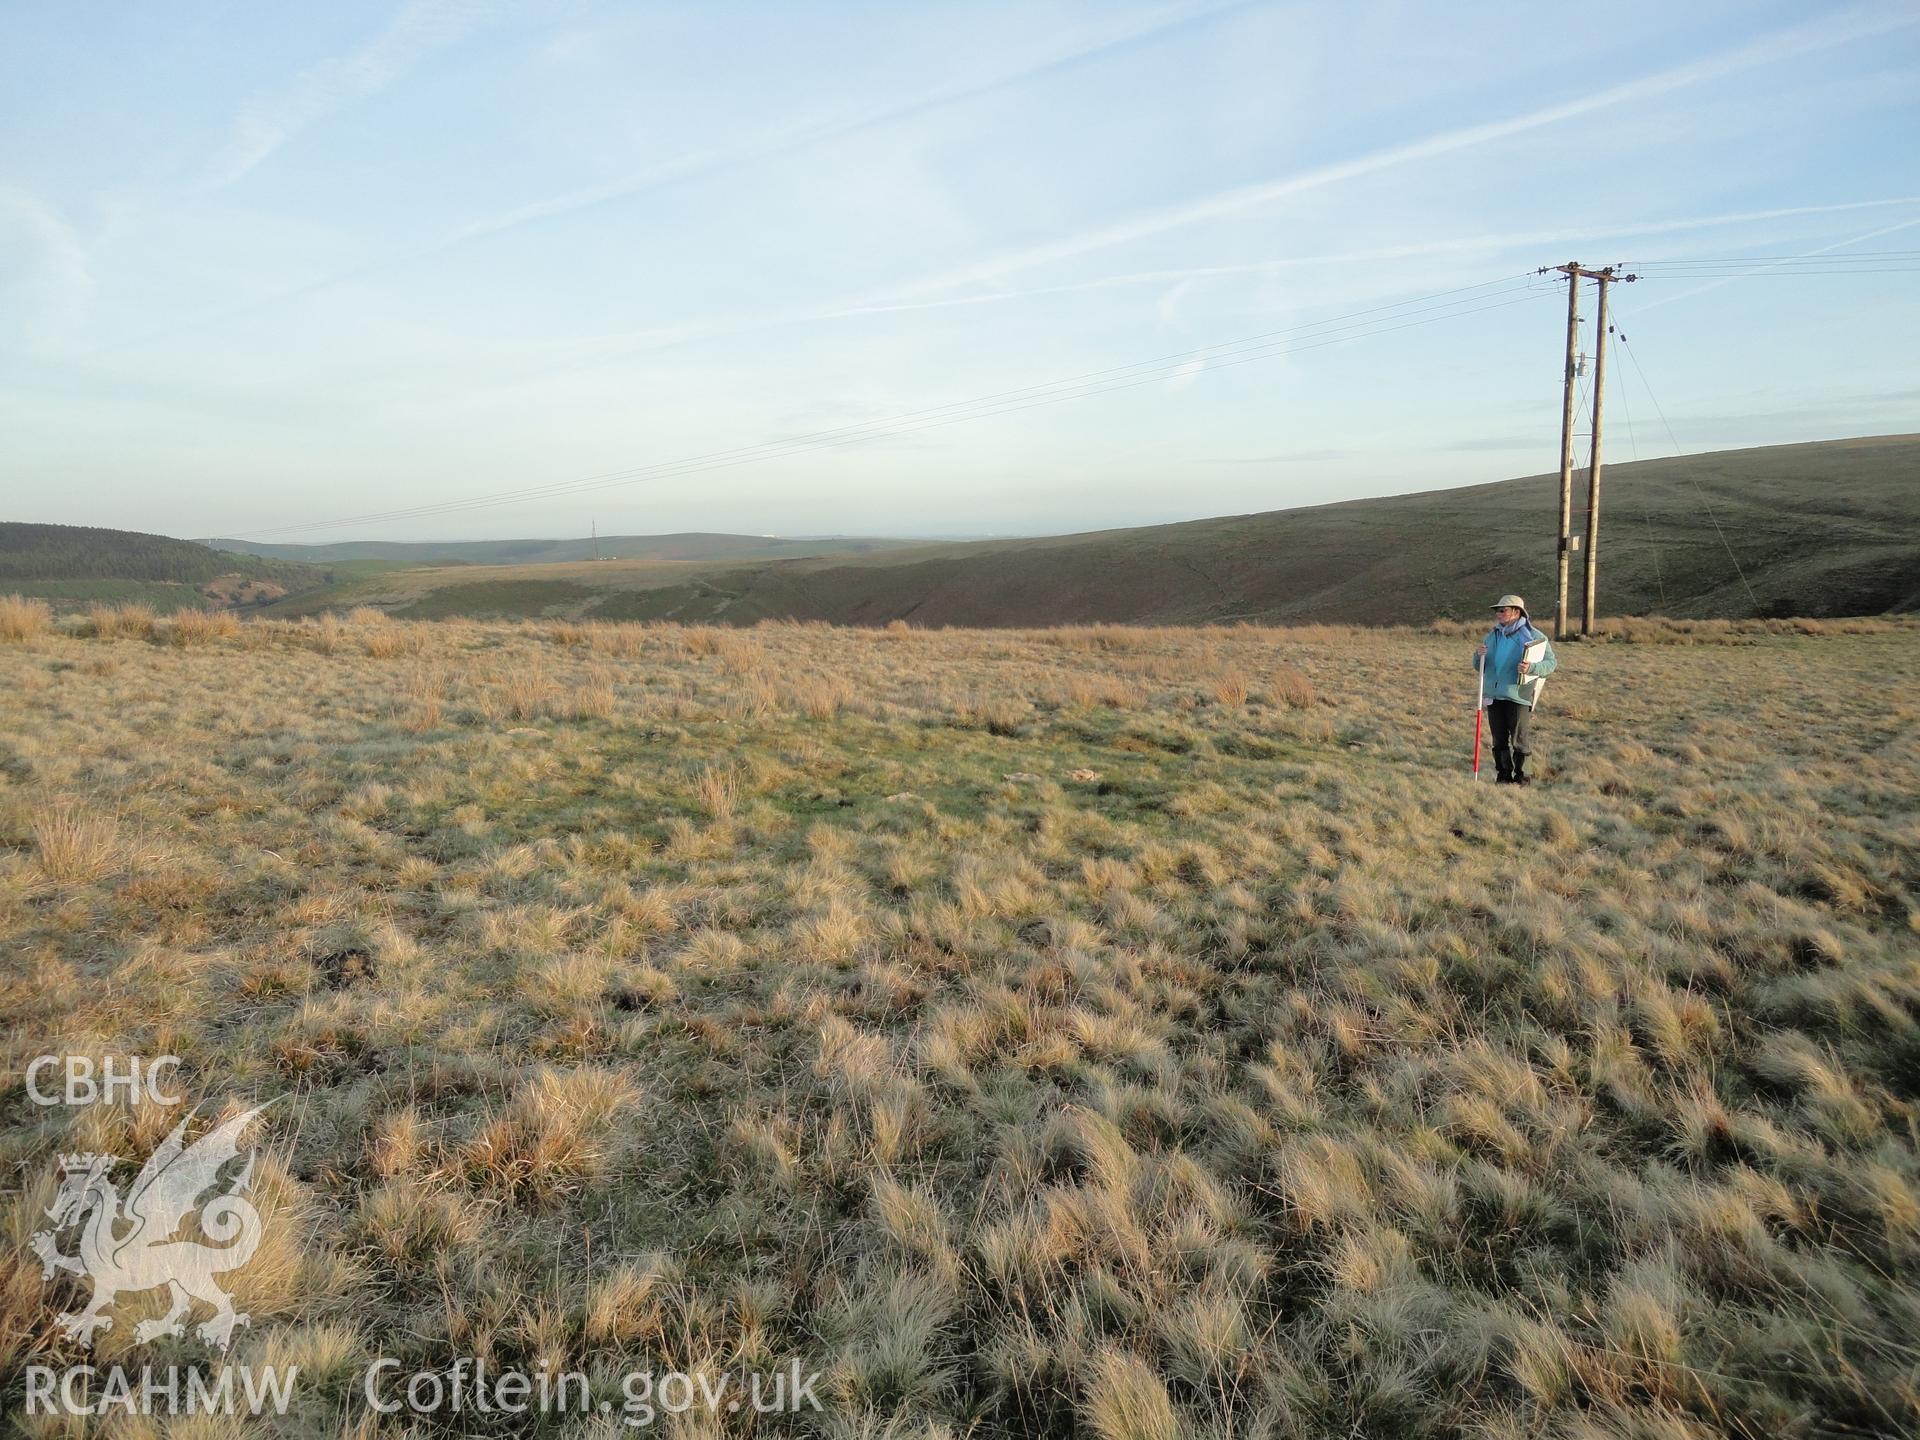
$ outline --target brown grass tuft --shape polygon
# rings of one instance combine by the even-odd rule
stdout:
[[[1303,672],[1291,667],[1278,667],[1269,673],[1266,690],[1273,703],[1294,710],[1305,710],[1315,705],[1319,700],[1313,684]]]
[[[1096,1356],[1085,1384],[1079,1412],[1091,1432],[1102,1440],[1180,1440],[1182,1430],[1164,1382],[1139,1356],[1116,1346],[1106,1346]]]
[[[23,642],[42,634],[48,629],[51,621],[51,611],[46,601],[12,594],[0,598],[0,641]]]
[[[172,616],[168,629],[169,642],[177,647],[191,647],[237,637],[241,632],[241,624],[237,616],[229,611],[186,609],[177,612]]]
[[[74,799],[59,799],[43,809],[33,818],[32,835],[39,867],[49,878],[62,883],[79,883],[95,878],[112,867],[118,848],[118,831],[113,819],[94,813]]]
[[[603,1173],[608,1156],[605,1138],[612,1119],[635,1106],[638,1097],[630,1082],[617,1072],[585,1069],[569,1072],[545,1071],[519,1092],[510,1108],[484,1121],[459,1154],[465,1177],[491,1193],[535,1209],[557,1205]]]
[[[814,720],[829,720],[838,715],[853,699],[853,693],[843,680],[833,675],[817,675],[789,681],[785,689],[790,702],[802,713]]]
[[[155,631],[156,621],[155,613],[150,606],[138,602],[115,605],[96,603],[88,608],[86,613],[89,633],[96,638],[105,639],[117,638],[150,639]]]
[[[1230,708],[1238,708],[1246,704],[1249,694],[1249,687],[1245,677],[1237,673],[1228,673],[1217,677],[1212,686],[1212,693],[1218,704]]]
[[[418,623],[390,620],[381,612],[374,612],[382,615],[380,621],[361,626],[360,643],[370,658],[385,659],[419,652],[427,645],[427,633]]]
[[[717,822],[729,820],[735,812],[741,789],[740,773],[737,767],[708,764],[700,773],[697,784],[697,792],[709,817]]]
[[[545,717],[558,692],[539,665],[530,665],[523,669],[510,670],[501,680],[498,690],[505,716],[518,721],[529,721]]]

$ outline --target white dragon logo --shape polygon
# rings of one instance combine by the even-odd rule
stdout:
[[[196,1328],[202,1339],[226,1351],[235,1327],[249,1320],[215,1282],[216,1275],[243,1267],[255,1252],[261,1236],[261,1220],[255,1207],[242,1197],[252,1177],[254,1156],[250,1153],[234,1181],[200,1206],[199,1228],[215,1245],[171,1239],[226,1164],[238,1156],[240,1132],[267,1107],[263,1105],[225,1122],[188,1147],[183,1138],[192,1113],[181,1121],[145,1162],[124,1202],[109,1175],[119,1158],[99,1152],[61,1156],[62,1184],[47,1214],[53,1225],[34,1234],[30,1243],[49,1279],[58,1267],[92,1279],[93,1295],[85,1309],[57,1317],[62,1333],[90,1345],[96,1330],[110,1329],[114,1320],[105,1312],[119,1294],[168,1286],[173,1304],[165,1316],[140,1322],[135,1328],[136,1342],[185,1334],[184,1320],[195,1300],[214,1307],[214,1314]],[[78,1254],[61,1253],[55,1237],[68,1225],[80,1225]]]

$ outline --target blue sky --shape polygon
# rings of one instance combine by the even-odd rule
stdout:
[[[258,533],[577,480],[959,402],[1519,276],[1541,264],[1920,250],[1920,6],[1627,2],[1572,19],[1519,4],[517,4],[470,0],[260,7],[228,3],[9,5],[0,18],[0,516],[196,535]],[[1452,318],[1219,368],[1187,366],[1111,393],[590,492],[276,534],[269,539],[437,538],[683,530],[951,535],[1057,531],[1267,509],[1539,473],[1557,464],[1561,296],[1517,281],[1468,293]],[[1920,429],[1920,273],[1659,278],[1618,289],[1618,318],[1683,449]],[[1608,396],[1611,458],[1672,450],[1637,374],[1617,366]]]

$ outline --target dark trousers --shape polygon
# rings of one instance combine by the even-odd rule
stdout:
[[[1495,699],[1488,704],[1488,719],[1498,779],[1506,780],[1524,775],[1525,760],[1529,752],[1528,734],[1532,708],[1517,701]]]

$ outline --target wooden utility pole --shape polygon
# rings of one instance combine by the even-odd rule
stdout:
[[[1597,556],[1600,519],[1600,492],[1602,468],[1602,425],[1606,353],[1608,336],[1609,288],[1614,276],[1612,267],[1599,272],[1591,414],[1592,421],[1585,544],[1583,563],[1583,601],[1580,630],[1583,636],[1591,633],[1596,619]]]
[[[1638,275],[1617,273],[1615,267],[1593,270],[1572,262],[1562,266],[1542,267],[1537,273],[1556,271],[1567,276],[1569,291],[1562,422],[1555,639],[1566,639],[1571,633],[1569,602],[1570,556],[1577,545],[1571,530],[1573,456],[1579,340],[1578,285],[1583,278],[1597,280],[1599,289],[1586,523],[1581,634],[1590,633],[1596,617],[1597,550],[1600,506],[1602,419],[1609,288],[1614,281],[1632,282]]]
[[[1559,267],[1569,278],[1560,470],[1556,602],[1554,625],[1555,639],[1564,639],[1567,635],[1569,564],[1571,544],[1571,507],[1579,315],[1578,262]]]

